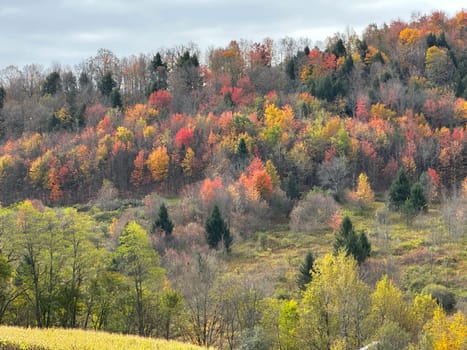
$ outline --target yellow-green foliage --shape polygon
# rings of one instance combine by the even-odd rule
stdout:
[[[113,334],[101,332],[82,330],[59,329],[55,328],[45,329],[12,327],[0,326],[0,343],[5,342],[17,345],[22,349],[33,346],[37,346],[52,350],[128,350],[132,349],[145,350],[192,350],[205,349],[193,345],[172,341],[161,340],[128,335]]]

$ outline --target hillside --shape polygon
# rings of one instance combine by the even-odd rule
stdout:
[[[356,349],[377,340],[383,349],[465,349],[467,336],[467,103],[467,12],[461,11],[451,18],[440,12],[415,17],[408,23],[397,20],[381,26],[369,25],[360,36],[351,32],[328,38],[324,47],[310,47],[305,40],[234,41],[205,53],[206,63],[195,46],[161,50],[155,54],[119,58],[105,48],[73,69],[56,66],[47,70],[34,65],[0,70],[0,323],[43,328],[79,328],[185,341],[202,346],[235,349]]]
[[[93,349],[112,350],[150,349],[171,350],[191,350],[202,349],[199,347],[181,343],[174,341],[168,341],[144,338],[135,336],[112,334],[87,330],[39,329],[0,326],[0,349],[14,349],[15,345],[17,349],[34,350],[89,350]]]

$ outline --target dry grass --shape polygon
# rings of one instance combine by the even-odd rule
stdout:
[[[5,344],[17,345],[17,349],[40,348],[55,350],[128,350],[134,349],[143,350],[198,350],[203,348],[188,344],[172,341],[161,340],[128,335],[114,334],[84,330],[74,330],[53,328],[49,329],[26,328],[14,327],[0,326],[0,347]]]

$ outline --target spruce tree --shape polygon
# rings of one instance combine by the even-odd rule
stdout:
[[[354,229],[351,220],[346,216],[343,220],[340,228],[336,235],[336,239],[334,243],[334,253],[337,254],[340,250],[344,250],[347,255],[352,255],[360,265],[368,256],[369,258],[371,251],[371,245],[364,231],[361,231],[358,235]]]
[[[310,282],[311,282],[312,278],[311,271],[315,272],[314,267],[314,263],[315,259],[310,251],[308,251],[303,262],[302,263],[299,268],[299,273],[297,277],[297,282],[299,289],[303,291],[306,289],[306,285]]]
[[[410,186],[409,181],[403,169],[401,168],[398,173],[389,190],[389,199],[392,206],[396,209],[399,210],[408,198],[410,194]]]
[[[229,252],[232,241],[232,238],[229,230],[221,215],[219,208],[216,204],[210,216],[207,220],[205,225],[206,235],[207,242],[210,248],[217,248],[220,242],[222,242],[226,251]]]
[[[166,235],[170,235],[172,233],[173,229],[173,224],[169,217],[167,209],[164,203],[162,203],[159,209],[158,217],[154,223],[153,226],[153,231],[154,231],[158,228],[164,231]]]
[[[425,211],[427,210],[427,202],[422,185],[418,182],[412,186],[409,197],[407,201],[407,205],[414,209],[416,212]]]
[[[248,150],[244,137],[240,138],[237,148],[237,154],[239,157],[243,159],[247,157],[248,155]]]
[[[289,199],[295,200],[300,198],[300,191],[299,191],[297,182],[298,182],[297,178],[292,174],[289,174],[284,184],[284,188],[286,195]]]
[[[409,197],[404,204],[403,208],[403,213],[405,216],[408,223],[418,214],[422,211],[425,212],[427,211],[427,201],[424,193],[423,186],[418,182],[412,186]]]
[[[113,88],[111,93],[110,95],[110,99],[112,108],[117,108],[121,109],[123,107],[121,94],[120,93],[119,89],[115,88]]]
[[[106,72],[103,76],[101,80],[99,81],[98,86],[99,90],[103,96],[110,96],[111,93],[113,89],[117,86],[117,82],[113,79],[112,74],[111,72]]]

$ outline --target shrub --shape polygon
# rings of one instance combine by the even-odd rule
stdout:
[[[335,200],[331,197],[322,193],[310,192],[304,199],[299,201],[290,214],[290,228],[295,231],[300,231],[311,232],[325,228],[330,228],[331,222],[334,214],[338,211],[339,207]]]
[[[454,293],[444,286],[436,284],[430,284],[425,286],[422,292],[424,294],[430,294],[437,302],[447,313],[451,313],[455,310],[456,302]]]

